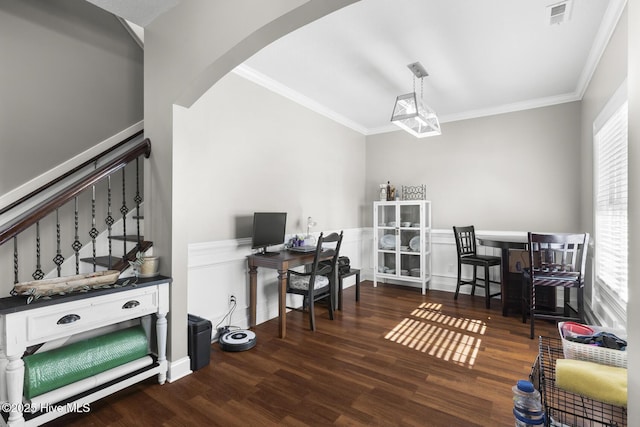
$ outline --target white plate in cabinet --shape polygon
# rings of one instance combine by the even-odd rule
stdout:
[[[85,331],[154,313],[158,311],[158,291],[156,287],[145,288],[88,299],[74,301],[53,306],[49,309],[40,310],[37,314],[24,314],[27,325],[27,345],[31,345]]]

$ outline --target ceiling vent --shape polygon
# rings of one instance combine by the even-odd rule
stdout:
[[[546,19],[548,19],[549,25],[553,25],[560,24],[569,20],[572,7],[572,0],[568,0],[548,6],[547,5],[546,12]]]

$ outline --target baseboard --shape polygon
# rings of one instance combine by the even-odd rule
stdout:
[[[192,373],[192,370],[190,369],[191,361],[188,356],[176,361],[169,364],[167,379],[168,382],[171,383],[180,379]]]

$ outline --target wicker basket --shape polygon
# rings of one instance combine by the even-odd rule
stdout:
[[[564,357],[567,359],[573,359],[593,362],[606,365],[618,367],[627,368],[627,351],[618,350],[570,341],[565,339],[562,332],[562,327],[565,322],[558,322],[558,328],[562,343]],[[626,339],[626,334],[624,330],[587,325],[596,332],[610,332],[623,339]]]

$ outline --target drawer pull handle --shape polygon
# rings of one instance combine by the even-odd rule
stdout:
[[[130,300],[132,301],[129,301],[122,306],[123,309],[129,309],[134,308],[140,305],[140,303],[139,302],[135,300]]]
[[[70,314],[64,316],[57,321],[57,324],[69,324],[77,321],[81,319],[80,315],[74,314]]]

